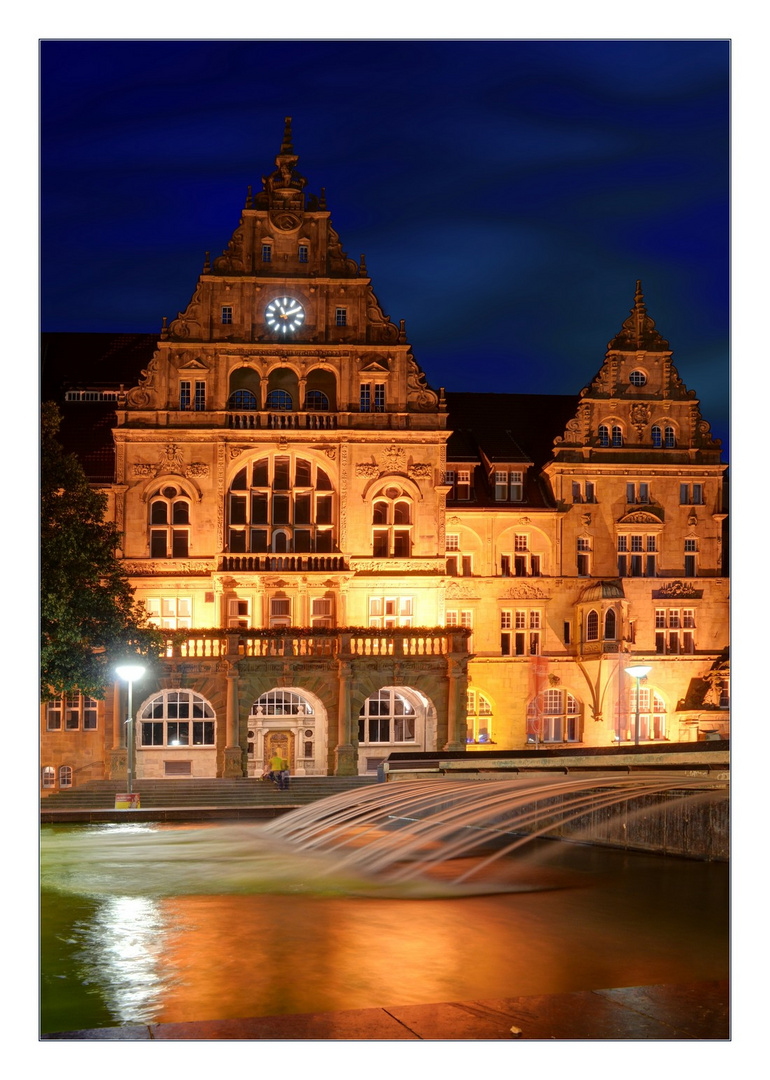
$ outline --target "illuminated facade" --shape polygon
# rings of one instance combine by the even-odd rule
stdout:
[[[430,389],[403,330],[382,312],[365,268],[344,253],[323,199],[305,194],[288,122],[275,170],[247,202],[226,252],[205,264],[188,307],[164,328],[136,385],[69,390],[68,409],[113,409],[114,472],[95,477],[124,536],[121,557],[152,620],[169,634],[166,660],[135,689],[137,778],[255,776],[276,747],[286,752],[295,775],[371,773],[391,750],[519,749],[539,744],[604,746],[635,739],[636,683],[623,672],[630,663],[650,664],[638,703],[641,739],[681,741],[728,735],[728,582],[723,573],[724,498],[721,453],[645,307],[641,287],[595,378],[578,397],[463,394]],[[43,790],[125,775],[124,701],[117,685],[102,703],[74,697],[42,708]]]

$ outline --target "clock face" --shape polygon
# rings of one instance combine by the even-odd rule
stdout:
[[[301,304],[296,300],[290,297],[284,296],[273,301],[267,306],[265,317],[267,325],[270,329],[284,334],[295,333],[304,323],[305,313]]]

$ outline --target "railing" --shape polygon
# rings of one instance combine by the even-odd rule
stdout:
[[[437,658],[467,653],[468,635],[462,628],[416,628],[389,629],[345,628],[337,630],[321,630],[290,628],[269,630],[230,629],[202,631],[177,631],[166,635],[165,658],[178,660],[215,659],[237,655],[253,658],[266,657],[347,658],[362,657]]]
[[[262,428],[270,430],[276,429],[317,430],[331,430],[337,427],[337,413],[322,411],[297,411],[283,410],[272,412],[263,412],[248,410],[232,411],[227,414],[227,426],[233,429],[253,429]]]
[[[280,556],[270,555],[226,555],[220,557],[219,571],[289,572],[294,571],[308,572],[315,571],[343,571],[349,569],[343,556],[293,555]]]

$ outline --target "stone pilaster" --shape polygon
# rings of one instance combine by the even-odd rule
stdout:
[[[351,665],[345,661],[341,661],[339,667],[338,743],[335,749],[335,775],[357,775],[357,752],[351,741],[350,722],[350,685],[352,677]]]
[[[448,739],[443,749],[447,751],[457,751],[466,749],[465,730],[467,673],[463,664],[454,656],[448,657]]]

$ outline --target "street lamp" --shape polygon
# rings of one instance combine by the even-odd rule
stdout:
[[[625,672],[631,677],[636,679],[636,702],[635,725],[635,745],[639,746],[640,730],[640,683],[641,679],[647,676],[652,669],[651,666],[640,665],[625,668]]]
[[[127,736],[128,764],[127,763],[128,795],[132,794],[134,751],[134,730],[133,717],[132,694],[133,683],[142,678],[146,669],[143,664],[135,662],[129,662],[115,666],[115,671],[119,677],[128,683],[128,717],[126,722],[128,726]]]

